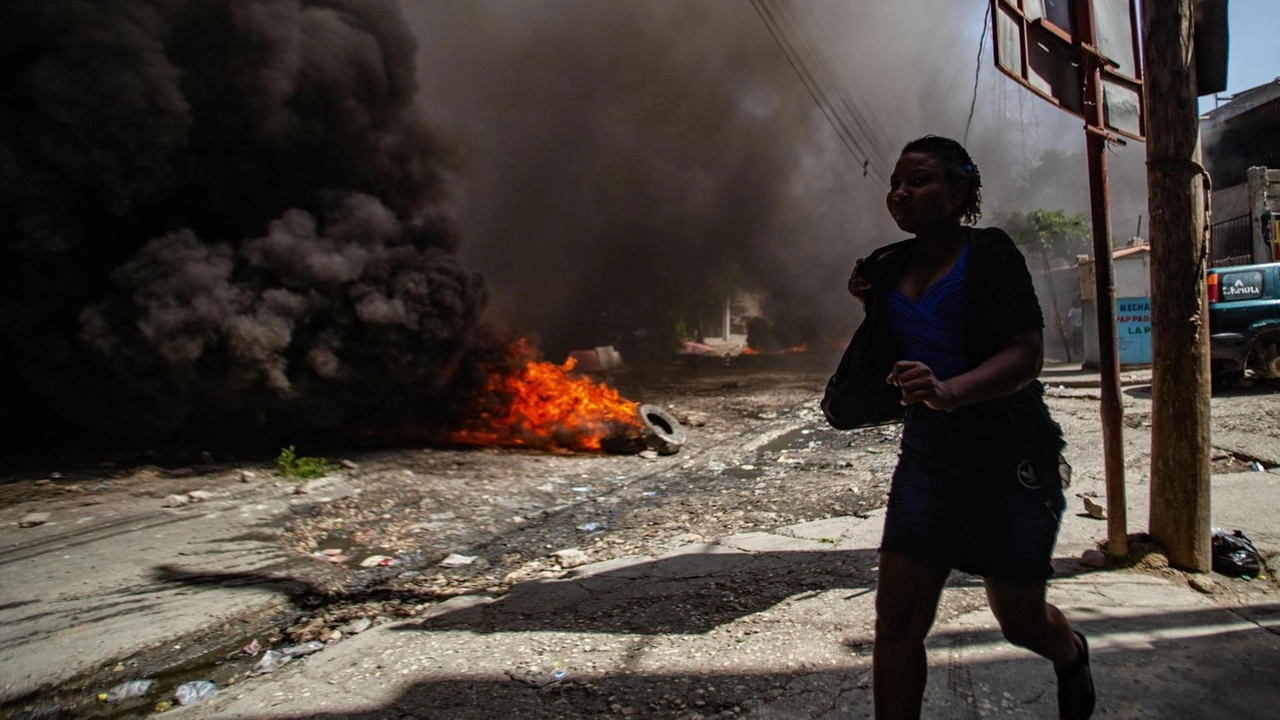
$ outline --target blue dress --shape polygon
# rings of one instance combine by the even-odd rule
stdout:
[[[906,555],[923,563],[952,568],[979,576],[1040,583],[1053,573],[1049,563],[1065,502],[1059,483],[1041,483],[1026,447],[1012,441],[975,444],[951,414],[917,403],[906,408],[900,458],[892,480],[881,550]],[[967,245],[954,267],[914,302],[894,288],[889,294],[888,311],[889,324],[903,360],[918,361],[928,366],[939,380],[947,380],[968,371],[964,345],[964,283],[969,249]]]

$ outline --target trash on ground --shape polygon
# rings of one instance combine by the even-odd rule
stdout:
[[[382,555],[370,555],[364,559],[359,563],[361,567],[366,568],[379,567],[383,567],[392,565],[394,561],[393,557]]]
[[[444,567],[462,567],[470,565],[475,562],[478,556],[467,556],[455,553],[451,553],[439,563]]]
[[[252,675],[258,675],[270,673],[289,662],[293,658],[275,650],[269,650],[264,653],[262,657],[249,673]]]
[[[353,461],[346,459],[341,460],[339,464],[344,468],[350,470],[354,470],[358,469],[359,465]]]
[[[254,639],[251,643],[242,648],[241,653],[252,658],[257,655],[262,651],[262,647],[257,639]]]
[[[165,712],[173,708],[174,704],[172,701],[167,700],[163,700],[156,703],[154,707],[154,711],[158,713]]]
[[[150,691],[154,684],[155,680],[144,679],[129,681],[116,686],[106,692],[97,694],[98,700],[105,702],[116,702],[126,699],[144,696]]]
[[[280,652],[289,657],[294,658],[309,655],[322,650],[325,648],[325,643],[318,641],[312,641],[285,648]]]
[[[1087,514],[1091,517],[1097,519],[1106,519],[1106,510],[1105,506],[1099,503],[1091,497],[1086,494],[1081,496]]]
[[[584,552],[579,549],[573,548],[558,551],[552,554],[561,568],[565,569],[569,569],[581,566],[590,563],[590,558]]]
[[[362,632],[368,629],[372,624],[372,620],[366,617],[362,617],[348,623],[340,628],[342,632],[354,635]]]
[[[1253,470],[1256,472],[1265,472],[1266,468],[1259,462],[1254,461],[1253,466]]]
[[[1225,575],[1243,577],[1251,580],[1262,573],[1262,562],[1260,553],[1250,540],[1239,530],[1228,532],[1221,528],[1213,528],[1211,541],[1212,557],[1212,567],[1214,571]]]
[[[600,523],[593,521],[577,526],[577,529],[581,531],[592,532],[598,531],[602,527]]]
[[[185,506],[191,502],[191,498],[187,495],[172,494],[172,495],[167,496],[162,506],[166,508],[173,508]]]
[[[312,554],[317,559],[336,564],[345,562],[351,559],[349,556],[341,553],[341,551],[336,551],[332,552],[326,551],[318,551]]]
[[[174,697],[181,706],[188,706],[202,702],[213,696],[217,691],[217,686],[212,682],[205,680],[199,680],[182,684],[176,688]]]
[[[20,528],[26,528],[38,526],[47,522],[50,518],[51,514],[47,512],[32,512],[22,517],[18,523]]]

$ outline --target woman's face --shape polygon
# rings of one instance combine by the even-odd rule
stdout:
[[[901,156],[890,179],[890,190],[887,196],[887,205],[890,213],[901,230],[916,235],[954,223],[956,210],[964,198],[967,190],[962,183],[952,183],[948,176],[942,163],[929,154],[911,152]]]

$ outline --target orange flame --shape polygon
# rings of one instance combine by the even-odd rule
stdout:
[[[756,355],[767,354],[771,355],[808,353],[811,349],[807,342],[799,345],[779,350],[771,351],[764,353],[748,346],[743,348],[742,355]]]
[[[571,375],[576,363],[572,357],[562,365],[534,360],[535,353],[523,338],[507,351],[515,369],[507,374],[492,372],[488,384],[488,393],[494,405],[484,410],[465,428],[451,433],[451,441],[463,444],[589,451],[599,451],[605,439],[635,432],[641,428],[637,412],[638,404],[622,398],[616,389],[582,376]]]

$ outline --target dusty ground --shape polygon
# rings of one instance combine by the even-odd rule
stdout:
[[[2,707],[10,717],[126,716],[150,710],[153,705],[85,705],[95,692],[126,676],[158,676],[171,683],[200,676],[224,685],[242,681],[255,660],[238,654],[240,645],[252,639],[274,649],[308,641],[340,642],[362,618],[377,623],[432,613],[437,604],[454,596],[501,596],[524,580],[563,576],[570,567],[617,558],[660,554],[689,543],[838,516],[856,516],[883,506],[896,451],[897,427],[843,433],[826,428],[816,403],[832,363],[827,358],[765,358],[728,366],[672,367],[616,374],[611,380],[627,397],[666,406],[685,423],[690,438],[680,454],[664,457],[576,455],[507,450],[407,449],[354,455],[327,477],[304,486],[309,501],[244,532],[280,547],[290,562],[269,574],[237,571],[171,572],[164,580],[193,592],[215,585],[270,586],[283,602],[238,624],[220,624],[176,647],[120,649],[118,664],[83,674]],[[295,486],[276,476],[268,461],[230,465],[204,464],[197,456],[188,467],[102,467],[38,479],[28,476],[0,485],[0,509],[51,512],[94,505],[160,503],[169,495],[203,491],[230,504],[295,492]],[[1217,473],[1280,466],[1280,396],[1270,388],[1251,388],[1214,400]],[[1052,408],[1067,432],[1076,481],[1071,493],[1101,495],[1102,475],[1097,390],[1050,371],[1046,376]],[[1125,394],[1127,476],[1133,493],[1147,492],[1150,402],[1141,386],[1131,386]],[[1246,603],[1275,592],[1275,583],[1220,579],[1219,603]],[[959,577],[939,616],[957,617],[983,604],[981,590]],[[756,607],[773,591],[765,586],[713,589],[718,601]],[[1175,573],[1148,556],[1138,564],[1152,573]],[[440,566],[451,553],[474,558],[458,568]],[[715,614],[716,608],[687,607],[682,612]],[[1130,527],[1145,526],[1145,518],[1131,518]]]

